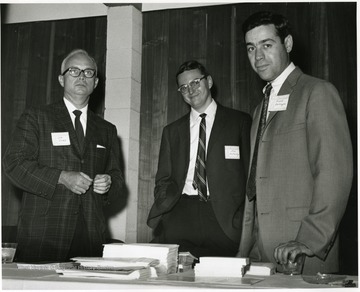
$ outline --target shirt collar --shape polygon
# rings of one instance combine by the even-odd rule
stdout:
[[[215,116],[216,111],[217,107],[217,105],[213,98],[210,104],[204,112],[207,116],[208,118],[212,118],[212,120]],[[190,112],[191,117],[194,121],[199,118],[199,115],[203,113],[200,113],[195,110],[195,109],[191,108],[191,114]]]
[[[274,80],[271,83],[273,90],[274,95],[278,95],[278,91],[279,92],[281,87],[287,78],[290,74],[296,67],[292,61],[285,70]],[[265,92],[266,85],[263,89],[263,92]]]
[[[67,108],[70,115],[74,115],[73,112],[75,110],[80,110],[82,112],[82,116],[86,116],[87,115],[88,105],[88,104],[84,107],[82,109],[78,109],[68,100],[64,97],[63,99],[66,107]]]

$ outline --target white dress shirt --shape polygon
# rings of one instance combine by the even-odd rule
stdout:
[[[88,107],[88,103],[86,106],[81,109],[79,109],[82,113],[80,117],[80,121],[82,125],[84,132],[84,136],[86,136],[87,115]],[[67,108],[71,118],[74,127],[75,129],[75,115],[73,112],[74,110],[78,110],[73,104],[64,97],[64,102]]]
[[[190,195],[198,195],[198,191],[193,188],[193,183],[195,167],[198,146],[199,136],[199,130],[201,119],[200,114],[202,114],[191,108],[190,117],[190,156],[189,167],[185,183],[185,185],[183,189],[183,193]],[[212,128],[214,121],[217,108],[216,102],[213,99],[211,103],[205,111],[206,115],[205,122],[206,120],[206,156],[207,154],[207,148]],[[208,195],[210,195],[209,188],[208,190]]]

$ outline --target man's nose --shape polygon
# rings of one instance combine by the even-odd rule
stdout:
[[[257,49],[255,52],[255,59],[257,60],[261,60],[264,56],[263,52],[262,51],[262,50]]]
[[[85,80],[86,76],[85,77],[85,72],[83,71],[81,71],[79,76],[77,77],[80,79]]]
[[[192,86],[188,86],[188,91],[190,95],[194,92],[194,88],[193,90]]]

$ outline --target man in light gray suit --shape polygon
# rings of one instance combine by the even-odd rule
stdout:
[[[277,269],[281,271],[281,263],[294,260],[300,254],[306,254],[303,274],[330,273],[338,272],[339,267],[338,256],[338,228],[346,207],[352,181],[352,149],[348,127],[343,105],[336,88],[328,82],[306,75],[290,61],[289,55],[293,46],[293,39],[288,28],[288,20],[282,16],[266,12],[258,12],[249,17],[243,24],[243,28],[249,61],[253,69],[261,78],[272,86],[266,120],[265,128],[259,142],[257,154],[255,182],[256,191],[254,197],[247,193],[242,233],[238,256],[249,257],[253,260],[278,264]],[[251,134],[251,157],[253,157],[255,141],[263,102],[254,110]]]

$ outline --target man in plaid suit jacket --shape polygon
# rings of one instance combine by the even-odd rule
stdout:
[[[115,126],[99,117],[87,108],[90,96],[98,82],[96,61],[83,50],[74,50],[63,60],[59,77],[59,83],[64,89],[64,98],[59,102],[38,108],[27,109],[20,118],[11,141],[3,158],[4,171],[15,185],[24,190],[18,224],[18,238],[17,261],[29,262],[44,261],[65,261],[74,256],[102,256],[102,245],[105,241],[106,224],[103,212],[104,203],[108,204],[119,195],[124,181],[120,166],[120,147]],[[74,110],[81,110],[80,119],[85,136],[82,147],[75,130],[75,117]]]

